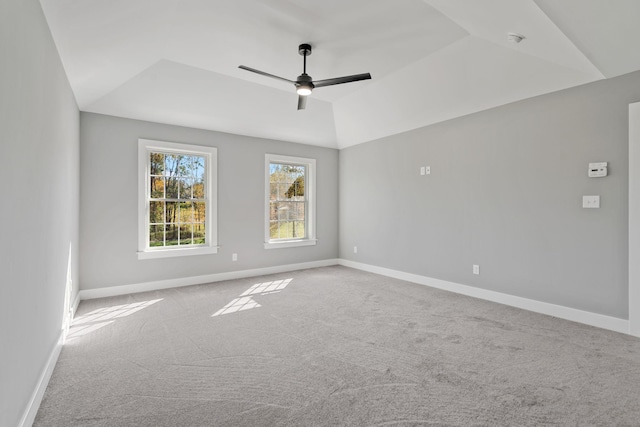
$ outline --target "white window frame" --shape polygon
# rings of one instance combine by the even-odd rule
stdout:
[[[274,154],[265,154],[265,214],[264,249],[286,248],[316,245],[317,241],[316,236],[316,159],[296,157]],[[270,163],[280,163],[296,165],[303,165],[306,167],[305,186],[305,197],[307,202],[305,224],[306,227],[305,238],[298,239],[276,240],[271,240],[270,235]]]
[[[137,255],[139,260],[183,256],[210,254],[216,254],[218,249],[217,242],[217,148],[211,147],[144,139],[138,139],[138,250]],[[203,156],[205,160],[205,197],[207,204],[205,223],[205,244],[200,246],[178,247],[149,247],[149,241],[150,169],[150,152],[159,152]]]

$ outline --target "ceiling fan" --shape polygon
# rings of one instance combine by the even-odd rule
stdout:
[[[303,73],[294,81],[242,65],[239,68],[262,75],[291,83],[295,85],[298,95],[298,110],[305,109],[307,96],[311,94],[312,90],[315,88],[352,82],[363,80],[371,79],[371,75],[368,73],[354,75],[314,81],[306,72],[306,58],[312,53],[312,48],[310,44],[301,44],[299,47],[299,54],[303,56]]]

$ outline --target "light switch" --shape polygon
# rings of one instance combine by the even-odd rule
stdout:
[[[599,208],[600,206],[600,199],[599,195],[585,195],[587,196],[583,196],[583,208]]]

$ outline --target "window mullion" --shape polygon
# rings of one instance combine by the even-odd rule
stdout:
[[[167,222],[167,198],[163,197],[163,213],[162,224],[163,240],[162,247],[166,247]],[[163,196],[164,196],[166,196],[164,188],[163,189]]]

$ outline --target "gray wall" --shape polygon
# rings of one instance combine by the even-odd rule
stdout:
[[[80,278],[83,290],[273,266],[337,258],[338,252],[338,163],[338,150],[126,119],[81,112],[81,206],[80,211],[81,247],[81,265]],[[217,254],[145,260],[137,260],[137,144],[138,138],[214,146],[218,148],[218,241],[220,248]],[[317,159],[317,245],[297,248],[275,249],[264,250],[264,153],[272,153]],[[238,261],[231,262],[232,253],[238,253]]]
[[[79,113],[38,0],[3,0],[0,9],[0,148],[2,195],[0,199],[0,269],[2,276],[0,287],[0,426],[17,426],[40,376],[61,333],[68,279],[77,285]]]
[[[628,315],[628,159],[628,103],[640,100],[640,76],[639,72],[606,81],[602,81],[523,101],[345,149],[340,152],[340,257],[346,259],[626,319]],[[587,178],[588,162],[609,161],[609,176],[605,178]],[[601,195],[601,209],[581,209],[582,195]],[[431,166],[431,176],[420,176],[418,168],[423,165]],[[480,275],[472,275],[472,264],[480,264]]]

